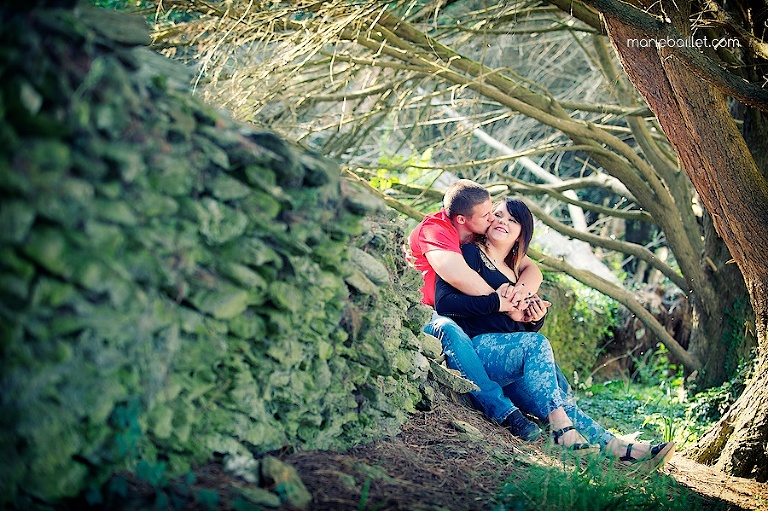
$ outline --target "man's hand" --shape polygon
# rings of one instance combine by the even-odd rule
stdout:
[[[517,285],[508,287],[505,291],[505,298],[514,303],[516,308],[522,310],[526,308],[530,299],[535,294],[530,291],[526,290],[524,282]]]

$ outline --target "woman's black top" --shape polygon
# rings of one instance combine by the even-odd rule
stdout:
[[[439,315],[451,317],[463,330],[470,337],[485,333],[505,333],[531,331],[538,331],[544,323],[544,318],[535,322],[520,322],[512,320],[507,314],[498,312],[500,303],[496,292],[483,296],[469,296],[456,289],[438,276],[436,283],[435,302],[435,309]],[[505,283],[513,284],[474,243],[462,245],[462,253],[469,266],[480,274],[480,275],[494,290]]]

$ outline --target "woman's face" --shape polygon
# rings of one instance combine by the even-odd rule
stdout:
[[[511,245],[517,240],[521,233],[521,226],[518,222],[508,211],[505,204],[502,203],[495,208],[492,215],[492,221],[486,233],[486,237],[490,240],[497,241],[503,241]]]

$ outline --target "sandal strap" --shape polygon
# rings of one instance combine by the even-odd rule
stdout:
[[[563,435],[569,431],[573,430],[576,428],[572,425],[570,425],[558,430],[553,432],[552,434],[555,444],[560,445],[558,441]]]
[[[650,452],[650,457],[653,458],[667,446],[667,442],[663,442],[665,443],[660,443],[655,445],[651,447]]]
[[[626,454],[624,456],[620,457],[620,461],[637,461],[637,459],[632,456],[631,455],[632,450],[633,446],[633,443],[629,443],[627,446]]]

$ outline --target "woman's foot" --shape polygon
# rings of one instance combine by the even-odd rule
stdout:
[[[600,448],[596,445],[589,444],[585,438],[577,431],[573,425],[570,425],[554,431],[552,433],[553,440],[556,445],[562,446],[575,453],[583,454],[599,452]]]
[[[654,470],[664,465],[673,455],[675,451],[675,446],[674,442],[666,442],[653,445],[645,443],[629,443],[614,437],[607,445],[607,451],[618,459],[623,463],[628,465],[639,464],[639,468],[645,467],[649,470]]]

